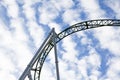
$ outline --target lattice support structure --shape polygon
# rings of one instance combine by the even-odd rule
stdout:
[[[34,56],[28,65],[19,79],[20,80],[25,80],[28,76],[29,80],[40,80],[40,76],[41,70],[43,66],[43,64],[47,56],[53,47],[54,47],[54,48],[56,51],[56,44],[60,41],[67,36],[76,32],[88,29],[100,27],[105,26],[120,26],[120,20],[116,19],[100,19],[98,20],[91,20],[78,23],[71,26],[64,30],[58,34],[55,34],[57,33],[53,30],[55,29],[52,29],[48,36],[43,43]],[[57,58],[57,54],[56,54],[57,52],[55,51],[56,69],[57,73],[56,71],[57,75],[57,80],[59,80],[59,71],[58,60],[56,58]],[[57,68],[58,66],[58,70]]]

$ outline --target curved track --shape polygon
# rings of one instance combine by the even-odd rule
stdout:
[[[26,77],[30,78],[28,79],[31,80],[40,80],[40,75],[42,67],[47,56],[51,50],[54,46],[53,37],[54,39],[54,33],[53,35],[54,30],[54,28],[49,34],[48,36],[41,46],[38,50],[37,52],[28,65],[23,73],[19,79],[20,80],[25,80]],[[100,19],[98,20],[91,20],[78,23],[71,26],[67,28],[58,34],[56,34],[55,38],[55,42],[57,43],[67,36],[76,32],[89,29],[94,28],[96,28],[104,26],[120,26],[120,20],[116,19]]]

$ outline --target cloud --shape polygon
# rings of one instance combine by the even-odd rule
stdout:
[[[114,77],[119,78],[120,78],[120,77],[117,76],[119,76],[120,68],[117,66],[120,66],[120,64],[119,57],[115,57],[117,58],[112,58],[109,63],[110,67],[109,65],[109,70],[107,72],[107,76],[112,78],[116,78]]]
[[[55,22],[52,22],[47,25],[51,28],[49,29],[55,28],[55,32],[60,33],[61,29],[61,25]]]
[[[85,12],[89,20],[90,19],[94,19],[105,18],[105,15],[104,17],[105,12],[101,9],[99,4],[98,1],[99,0],[90,0],[88,3],[87,0],[81,0],[80,3],[81,6],[83,11]],[[93,7],[93,5],[94,5],[94,6]]]
[[[79,11],[76,9],[69,9],[65,11],[62,16],[64,22],[68,24],[69,24],[73,25],[71,24],[75,23],[80,20],[79,18],[80,16]]]
[[[1,38],[0,36],[1,41],[0,46],[0,54],[1,58],[0,58],[2,62],[0,62],[1,66],[0,68],[1,78],[7,80],[9,78],[14,79],[12,80],[17,80],[15,79],[19,77],[16,76],[12,74],[16,73],[20,74],[18,73],[20,72],[15,69],[20,69],[18,67],[22,68],[22,70],[31,58],[30,59],[30,55],[28,59],[27,57],[26,60],[24,58],[23,56],[26,56],[31,54],[27,54],[27,52],[29,53],[31,52],[28,52],[25,45],[25,43],[23,47],[23,43],[21,48],[20,45],[21,47],[21,42],[19,40],[15,39],[15,36],[13,37],[12,33],[11,33],[4,23],[1,21],[0,22],[1,25],[0,30],[1,35],[0,33]],[[20,51],[23,50],[26,52],[26,54],[20,54],[24,52]],[[26,61],[27,62],[21,61],[24,60]],[[9,75],[7,78],[6,75]],[[20,67],[21,62],[22,64]],[[26,50],[24,50],[25,48]]]
[[[120,73],[119,75],[120,71],[120,68],[117,66],[120,66],[120,57],[114,57],[110,59],[109,60],[109,64],[108,62],[109,67],[106,74],[103,78],[99,79],[101,80],[105,79],[106,80],[110,80],[114,79],[119,80],[120,76],[119,77]]]
[[[42,40],[44,39],[44,35],[45,31],[44,33],[42,26],[40,26],[34,21],[30,21],[27,23],[27,27],[31,37],[33,40],[33,42],[37,48],[38,48],[43,41]],[[34,27],[33,28],[33,26],[34,26]]]
[[[66,10],[70,11],[68,10],[74,6],[74,2],[71,0],[64,1],[62,0],[60,1],[43,1],[43,4],[42,2],[43,5],[42,4],[40,8],[39,6],[40,18],[40,23],[45,24],[51,23],[50,22],[55,20],[59,15],[59,13],[62,11],[66,11]],[[69,13],[65,12],[67,13],[63,15],[66,15]],[[65,16],[66,19],[70,17],[70,16],[68,15],[69,17],[66,18]],[[68,23],[68,20],[64,21],[66,22],[67,21]],[[74,12],[76,13],[75,10]]]
[[[113,52],[111,53],[117,56],[119,56],[119,52],[120,54],[119,50],[119,46],[116,44],[119,44],[119,36],[118,38],[119,33],[119,29],[109,28],[108,27],[106,28],[95,29],[94,32],[95,37],[97,37],[97,38],[100,42],[100,47],[107,49],[111,52]],[[87,14],[88,12],[87,16],[89,19],[100,18],[104,17],[105,13],[101,8],[100,10],[100,6],[99,6],[97,1],[91,0],[89,4],[86,3],[85,0],[82,0],[81,3],[81,4],[83,8],[83,12],[84,10]],[[111,71],[109,68],[107,71],[109,72],[110,70],[113,74],[114,72],[115,71]],[[112,66],[113,64],[112,62],[111,65],[109,64],[110,67],[114,67]],[[116,79],[119,78],[118,74],[117,76],[116,74]],[[97,7],[92,7],[91,5],[95,5]],[[112,78],[107,78],[110,79],[114,79]],[[102,80],[105,79],[104,77]],[[95,79],[99,79],[97,78],[95,78]],[[109,3],[108,5],[110,6]],[[93,78],[94,80],[94,76]]]
[[[16,79],[15,76],[14,76],[11,74],[9,73],[13,73],[13,72],[15,68],[15,66],[9,58],[9,56],[3,55],[7,53],[8,52],[4,52],[4,48],[3,50],[0,50],[1,53],[5,53],[4,54],[0,54],[0,60],[5,62],[1,63],[0,62],[1,67],[0,65],[0,70],[1,78],[7,80],[6,75],[7,73],[9,76],[8,77],[14,80]],[[8,66],[9,66],[9,67],[8,68]],[[9,74],[10,74],[10,75],[9,75]]]
[[[44,64],[43,68],[41,73],[41,80],[48,80],[48,79],[55,80],[56,79],[56,74],[54,74],[54,71],[55,71],[54,68],[52,68],[54,66],[53,64],[47,63]],[[52,69],[51,68],[52,68]]]
[[[66,52],[61,53],[63,54],[63,59],[67,60],[68,61],[75,62],[76,60],[76,58],[78,53],[75,49],[76,44],[72,39],[71,37],[68,37],[64,39],[63,42],[62,46],[65,51]],[[69,42],[68,43],[68,41],[69,41]]]
[[[1,73],[0,79],[7,80],[11,79],[13,80],[17,80],[20,76],[27,65],[33,56],[33,52],[36,52],[39,47],[45,38],[47,33],[54,27],[57,33],[62,32],[60,31],[64,29],[68,26],[65,25],[69,25],[82,21],[81,16],[83,16],[82,12],[84,13],[85,19],[92,19],[105,18],[107,13],[104,13],[107,11],[102,10],[98,0],[80,0],[82,1],[77,0],[73,1],[74,0],[59,0],[61,1],[53,0],[50,1],[46,0],[20,0],[22,1],[16,0],[5,0],[0,2],[0,6],[1,5],[5,8],[6,12],[7,13],[2,16],[0,16],[0,51],[0,64],[0,75]],[[105,28],[94,29],[90,31],[79,32],[72,36],[69,36],[62,40],[58,46],[58,55],[60,71],[60,78],[63,80],[71,79],[72,80],[78,80],[82,79],[89,80],[119,80],[119,75],[120,71],[119,64],[120,66],[119,60],[120,46],[119,48],[120,40],[119,36],[120,34],[120,29],[118,28],[113,28],[103,27]],[[55,64],[54,53],[54,49],[53,49],[48,56],[43,67],[41,77],[42,80],[54,80],[56,79]],[[116,18],[119,18],[119,0],[115,1],[109,0],[111,1],[103,1],[105,4],[107,6],[115,12]],[[102,62],[103,58],[102,54],[103,52],[107,54],[108,62],[107,61],[105,65],[109,67],[106,68],[106,71],[103,76],[102,74],[104,72],[100,71],[100,69],[104,70],[104,68],[100,65],[104,64]],[[3,17],[5,16],[7,17],[4,21]],[[6,26],[6,24],[5,20],[9,23]],[[94,40],[98,41],[97,44]]]
[[[100,44],[102,48],[107,49],[111,52],[113,53],[111,54],[115,54],[113,55],[119,56],[120,50],[119,52],[120,48],[118,44],[120,44],[119,39],[120,41],[119,36],[120,32],[119,29],[116,29],[108,27],[103,27],[105,28],[101,28],[95,31],[97,34],[94,34],[97,39],[98,37],[98,39],[100,42]]]
[[[34,46],[38,48],[39,47],[41,43],[44,38],[44,32],[43,27],[36,22],[35,11],[35,9],[31,6],[35,3],[32,3],[32,1],[26,1],[28,2],[24,1],[25,4],[23,6],[23,13],[24,13],[27,20],[24,25],[25,25],[29,34],[29,37],[33,39],[33,43],[36,45]]]
[[[54,4],[49,1],[47,1],[43,3],[39,8],[40,17],[40,21],[39,22],[43,24],[47,24],[51,22],[55,19],[56,19],[59,14],[58,11],[54,5]],[[46,7],[46,5],[47,5],[47,6]]]
[[[0,21],[1,25],[0,30],[1,28],[1,44],[0,42],[1,46],[1,50],[0,48],[1,56],[3,58],[1,58],[3,62],[1,62],[2,68],[8,67],[6,68],[9,70],[3,69],[2,70],[3,74],[2,78],[6,80],[8,80],[10,78],[14,80],[16,80],[17,77],[18,79],[18,75],[20,75],[23,70],[30,60],[32,56],[32,55],[27,44],[28,38],[28,37],[25,32],[22,26],[23,26],[22,20],[23,19],[19,18],[18,13],[18,7],[16,3],[15,2],[15,1],[8,3],[8,1],[5,1],[4,4],[6,4],[8,8],[7,9],[8,15],[11,19],[10,20],[10,25],[8,26],[5,25],[4,22]],[[16,12],[12,14],[11,12],[12,12],[14,11]],[[5,77],[5,75],[10,75],[7,77]],[[3,52],[4,51],[6,52]],[[12,69],[9,69],[10,68]]]
[[[100,65],[101,65],[101,59],[100,56],[96,52],[93,51],[93,52],[91,53],[91,50],[89,55],[84,57],[78,61],[78,69],[82,77],[83,77],[83,79],[92,79],[93,80],[93,79],[98,79],[100,75],[100,71],[99,71]],[[89,72],[89,75],[88,72]],[[83,67],[83,66],[85,66]],[[92,50],[92,49],[91,49]],[[96,62],[97,62],[97,63]]]
[[[69,0],[65,1],[63,0],[57,1],[53,0],[55,1],[50,1],[55,5],[55,9],[56,8],[60,11],[64,11],[72,8],[75,4],[73,0]]]
[[[114,1],[110,0],[109,1],[105,0],[106,5],[115,12],[115,16],[117,19],[120,18],[120,14],[119,13],[120,11],[119,8],[120,7],[119,3],[120,5],[119,0]]]

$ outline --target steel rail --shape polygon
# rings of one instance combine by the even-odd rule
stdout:
[[[51,32],[44,42],[43,43],[42,45],[37,52],[31,61],[28,65],[27,67],[19,79],[20,80],[25,80],[25,79],[28,75],[29,74],[33,72],[35,74],[32,76],[33,80],[40,80],[40,75],[43,64],[47,56],[51,50],[54,46],[53,37],[54,37],[53,35],[53,31],[51,31]],[[56,41],[55,39],[56,43],[57,43],[63,39],[63,38],[67,37],[67,36],[79,31],[85,30],[93,28],[96,28],[104,26],[120,26],[120,20],[118,19],[100,19],[98,20],[94,20],[84,21],[73,25],[67,28],[58,34],[56,34]]]

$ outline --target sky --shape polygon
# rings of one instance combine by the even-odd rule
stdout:
[[[79,22],[90,20],[99,19],[120,19],[120,0],[0,0],[0,80],[18,80],[21,75],[26,67],[27,65],[35,54],[40,46],[51,30],[54,27],[57,34],[70,26]],[[65,38],[57,44],[57,51],[59,63],[60,80],[120,80],[120,27],[113,27],[105,26],[99,28],[86,30],[84,31],[80,31],[69,36]],[[42,69],[41,76],[41,80],[56,80],[55,62],[54,57],[54,50],[52,50],[47,57]]]

